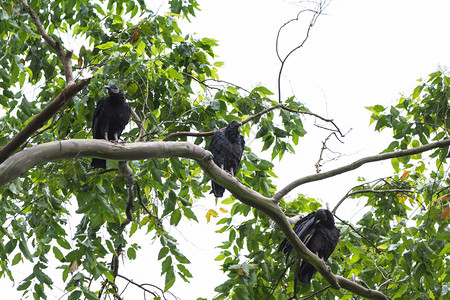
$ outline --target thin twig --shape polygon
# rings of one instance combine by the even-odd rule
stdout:
[[[300,298],[300,300],[303,300],[311,298],[321,293],[330,288],[332,287],[329,285],[311,294],[304,297]]]
[[[382,190],[367,189],[363,190],[359,190],[347,193],[335,206],[332,211],[332,212],[334,215],[336,211],[343,202],[346,199],[353,196],[358,194],[371,193],[385,194],[386,193],[410,193],[413,191],[406,189],[398,189]]]
[[[138,181],[136,181],[135,184],[136,185],[137,193],[140,204],[150,217],[155,219],[157,227],[161,228],[162,226],[162,222],[159,218],[159,217],[153,214],[147,207],[144,203],[142,199],[140,191],[140,187]]]
[[[351,228],[351,229],[361,237],[367,241],[378,253],[381,253],[382,251],[376,247],[376,245],[361,233],[349,223],[345,221],[338,217],[339,216],[334,215],[335,219],[336,218],[344,224]]]
[[[286,107],[284,104],[280,104],[280,107],[285,110],[295,113],[299,113],[313,116],[320,119],[325,122],[330,123],[335,127],[335,131],[339,133],[341,137],[345,137],[344,133],[343,135],[342,133],[338,126],[336,125],[333,119],[328,119],[321,116],[317,114],[307,111],[303,111],[299,109],[297,109],[297,110]]]
[[[276,52],[281,64],[278,75],[277,86],[278,84],[278,102],[282,104],[281,97],[281,77],[283,69],[287,60],[294,52],[303,47],[309,37],[310,32],[312,28],[315,24],[318,18],[323,12],[327,5],[326,1],[320,1],[317,6],[317,10],[306,9],[301,11],[297,14],[296,18],[292,19],[281,26],[278,31],[276,41]],[[303,12],[312,12],[313,14],[310,23],[306,32],[306,35],[303,41],[289,52],[284,58],[281,58],[278,48],[279,46],[279,37],[282,29],[290,23],[296,21],[298,21],[300,16]]]

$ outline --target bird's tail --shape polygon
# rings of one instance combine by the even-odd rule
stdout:
[[[225,188],[215,182],[212,182],[212,189],[210,193],[212,193],[218,198],[223,196],[225,189]]]
[[[93,158],[91,164],[91,168],[101,168],[106,169],[106,160],[101,159]]]
[[[296,273],[296,276],[299,281],[305,283],[310,283],[312,277],[316,271],[316,269],[310,264],[304,261],[303,261]]]

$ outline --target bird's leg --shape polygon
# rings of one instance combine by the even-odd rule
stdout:
[[[118,143],[119,141],[119,137],[117,132],[115,133],[114,134],[114,139],[115,143]]]
[[[320,257],[318,252],[314,253],[321,259],[323,266],[324,266],[329,270],[327,271],[331,272],[331,267],[327,265],[325,260],[321,257]]]
[[[234,178],[235,174],[234,170],[232,167],[230,170],[230,173]]]
[[[104,136],[106,141],[108,141],[108,133],[109,132],[105,131]]]

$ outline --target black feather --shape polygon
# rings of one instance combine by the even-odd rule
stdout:
[[[340,230],[335,227],[334,218],[330,211],[325,209],[320,209],[307,215],[296,223],[293,230],[306,246],[309,250],[317,255],[322,259],[326,261],[333,252],[339,241]],[[312,265],[305,261],[303,261],[297,271],[296,276],[300,282],[309,283],[316,270]],[[292,249],[292,244],[286,239],[284,239],[278,248],[278,252],[286,254],[286,260],[287,260]]]
[[[245,143],[243,136],[239,133],[240,122],[234,120],[224,129],[218,130],[213,136],[208,149],[213,155],[213,160],[216,165],[230,173],[234,176],[238,171],[240,162],[243,154]],[[212,189],[210,193],[214,193],[215,197],[222,197],[224,193],[225,188],[212,181]]]
[[[129,121],[131,110],[130,105],[125,100],[123,93],[114,85],[104,87],[108,89],[109,95],[110,96],[100,99],[95,110],[92,124],[93,138],[96,139],[105,139],[117,142],[122,132]],[[102,168],[106,169],[106,160],[93,158],[91,164],[91,168]]]

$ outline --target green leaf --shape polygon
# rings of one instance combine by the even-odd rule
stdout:
[[[74,291],[69,295],[68,300],[77,300],[81,299],[82,292],[78,290]]]
[[[60,260],[58,261],[62,261],[64,260],[64,256],[60,250],[58,250],[60,249],[54,246],[52,249],[56,259]]]
[[[165,279],[165,285],[164,290],[165,292],[169,290],[171,288],[175,281],[175,277],[174,273],[173,268],[171,265],[170,267],[167,271]]]
[[[131,247],[127,249],[127,255],[130,260],[132,260],[136,259],[136,250],[133,248]]]
[[[396,158],[392,158],[391,160],[391,164],[394,169],[397,173],[400,173],[399,160]]]
[[[19,243],[19,247],[22,252],[27,259],[31,261],[33,261],[33,259],[32,255],[29,251],[28,247],[24,241],[22,240],[20,240]]]
[[[137,47],[136,46],[136,51],[139,56],[140,56],[144,53],[146,45],[143,41],[140,41]]]
[[[439,252],[438,256],[443,256],[450,252],[450,243],[446,243],[446,244],[443,249]]]
[[[169,269],[170,268],[172,267],[172,260],[171,256],[167,256],[165,260],[163,261],[162,266],[162,270],[161,274],[162,274],[166,273]]]
[[[399,298],[405,293],[408,288],[408,285],[406,284],[402,284],[404,285],[400,285],[398,290],[393,297],[393,299]]]
[[[169,248],[167,247],[163,247],[159,252],[158,256],[158,260],[160,260],[164,257],[169,253]]]
[[[92,300],[97,300],[99,299],[97,295],[93,292],[87,288],[83,286],[82,287],[83,293],[86,298]]]
[[[171,225],[174,225],[177,226],[181,219],[181,213],[180,209],[177,209],[173,211],[171,215],[170,222]]]
[[[15,265],[21,261],[22,259],[21,253],[19,253],[21,252],[17,253],[14,257],[12,261],[12,265]]]
[[[194,277],[192,275],[188,270],[183,264],[178,264],[177,267],[183,274],[185,276],[189,278],[190,278]]]
[[[99,45],[96,46],[96,48],[103,50],[109,49],[113,47],[116,43],[113,41],[109,41],[109,42]]]

